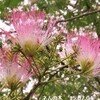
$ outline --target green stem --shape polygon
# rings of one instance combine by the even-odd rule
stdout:
[[[41,74],[39,70],[35,61],[33,57],[33,61],[36,68],[40,76],[41,76]]]

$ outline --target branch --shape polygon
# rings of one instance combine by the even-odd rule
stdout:
[[[60,67],[58,71],[57,71],[49,77],[48,81],[52,79],[55,75],[58,75],[56,74],[66,68],[68,68],[67,64],[66,66],[65,64],[64,66]]]
[[[50,76],[48,80],[44,82],[41,81],[41,79],[39,80],[39,82],[35,85],[33,87],[29,93],[23,100],[29,100],[35,92],[38,87],[43,85],[46,86],[49,82],[52,82],[57,80],[52,80],[53,77],[55,77],[58,74],[58,72],[62,71],[64,69],[69,67],[67,65],[65,65],[59,68],[60,69],[55,72],[56,73],[50,74]],[[76,74],[80,74],[80,73],[76,73]],[[75,74],[73,74],[74,76]],[[72,75],[72,74],[71,74]],[[68,75],[69,76],[69,75]],[[42,77],[41,77],[42,78]],[[51,81],[50,81],[51,80]]]
[[[78,19],[82,17],[94,14],[98,12],[100,12],[100,8],[99,10],[96,10],[89,12],[84,13],[70,18],[64,20],[60,20],[56,22],[56,25],[59,23],[63,22],[72,21],[76,19]]]
[[[35,85],[34,86],[29,93],[23,100],[29,100],[31,96],[35,93],[36,89],[41,85],[48,84],[48,82],[41,82],[41,78],[38,83]],[[48,81],[52,79],[57,73],[67,67],[69,66],[62,66],[64,67],[60,67],[59,70],[60,71],[57,71],[49,77]]]
[[[29,93],[23,100],[30,100],[30,97],[33,96],[33,95],[38,87],[39,87],[40,83],[39,81],[35,86],[34,84],[34,86]]]

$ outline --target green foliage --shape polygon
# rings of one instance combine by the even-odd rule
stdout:
[[[38,92],[42,94],[41,95],[40,100],[41,100],[45,97],[46,98],[53,98],[54,96],[58,97],[61,96],[62,100],[69,100],[72,98],[70,97],[78,98],[79,94],[80,95],[82,96],[84,100],[89,97],[90,100],[91,98],[93,95],[93,94],[95,91],[99,93],[100,91],[100,85],[98,88],[97,86],[99,85],[98,82],[97,82],[93,79],[91,79],[89,80],[81,76],[80,77],[80,78],[76,76],[70,76],[72,77],[67,77],[67,81],[66,78],[60,79],[62,80],[57,80],[53,82],[51,82],[46,85],[45,84],[43,88],[43,86],[38,89],[37,94]],[[95,99],[98,98],[98,94],[95,98]]]
[[[99,6],[99,0],[98,2],[95,0],[76,0],[76,3],[74,4],[71,3],[70,0],[46,0],[48,1],[44,0],[39,0],[37,4],[39,8],[45,10],[47,13],[56,14],[54,13],[59,12],[59,16],[60,15],[64,16],[65,19],[73,18],[73,17],[83,14],[87,12],[90,12],[94,10],[98,10],[97,9]],[[78,31],[81,28],[85,28],[85,30],[89,30],[93,31],[95,30],[98,34],[99,36],[100,32],[100,22],[99,24],[100,20],[99,22],[100,17],[100,13],[97,13],[87,16],[82,17],[68,22],[66,26],[69,31],[75,29],[75,27]],[[67,13],[66,14],[62,13],[62,11]],[[72,10],[68,7],[70,6],[73,10]]]
[[[20,5],[20,3],[24,0],[4,0],[0,1],[0,16],[2,19],[6,19],[4,17],[6,16],[7,17],[8,12],[9,14],[9,9],[11,9],[15,8]]]
[[[44,0],[38,0],[38,3],[37,4],[39,8],[44,10],[48,13],[53,13],[51,14],[55,13],[55,11],[63,10],[67,4],[68,4],[69,0],[46,0],[48,1]]]
[[[22,0],[11,0],[13,1],[9,0],[5,0],[4,3],[5,6],[10,8],[14,8],[18,6],[21,1],[24,1]]]
[[[98,15],[98,17],[94,19],[94,26],[96,31],[99,36],[100,36],[100,13],[98,13],[97,17]]]
[[[38,7],[40,8],[38,9],[45,10],[47,13],[52,14],[56,14],[56,12],[59,12],[59,16],[60,15],[64,16],[65,19],[68,19],[73,17],[77,15],[81,15],[81,14],[95,10],[97,10],[99,7],[99,0],[98,2],[95,0],[76,0],[76,2],[74,4],[68,0],[39,0],[36,2]],[[100,32],[100,23],[99,19],[100,15],[99,13],[95,13],[97,14],[94,14],[87,16],[82,17],[75,20],[69,21],[66,26],[69,31],[75,29],[75,28],[79,30],[80,28],[84,28],[88,30],[93,30],[93,31],[95,30],[98,34],[99,36]],[[7,8],[14,9],[12,8],[17,8],[23,0],[2,0],[4,1],[0,1],[0,10],[1,12],[0,17],[3,19],[9,15],[9,13],[8,15],[9,9]],[[62,13],[62,11],[67,13],[66,14]],[[68,7],[70,6],[73,10],[72,10]],[[25,7],[24,4],[23,7]],[[33,5],[34,7],[34,4]]]

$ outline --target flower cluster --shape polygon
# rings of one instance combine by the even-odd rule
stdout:
[[[46,14],[42,11],[37,11],[34,10],[30,11],[13,11],[11,19],[13,25],[16,32],[16,37],[11,36],[12,40],[12,44],[6,48],[2,47],[0,53],[0,82],[5,86],[13,90],[20,87],[28,81],[31,76],[32,79],[34,75],[35,77],[39,79],[38,81],[40,82],[43,76],[40,75],[45,75],[49,74],[49,71],[51,76],[52,74],[52,69],[56,69],[60,66],[63,61],[68,63],[65,63],[61,65],[68,64],[64,66],[68,68],[68,73],[71,68],[71,71],[74,70],[73,73],[75,72],[76,74],[78,65],[82,69],[77,71],[87,76],[91,76],[93,77],[100,76],[100,40],[88,34],[84,35],[81,35],[73,33],[69,33],[66,37],[62,36],[61,31],[58,31],[55,35],[55,25],[57,24],[57,20],[52,19],[52,18],[47,21],[46,16]],[[61,52],[57,51],[57,45],[58,47],[60,43],[61,44],[62,50]],[[10,36],[10,33],[3,31],[6,35]],[[58,71],[64,67],[61,67],[61,68],[56,71]],[[17,49],[17,52],[14,51]],[[65,38],[65,41],[61,41],[64,40]],[[64,37],[64,39],[61,38]]]
[[[34,72],[30,72],[30,67],[29,63],[25,60],[20,61],[19,59],[18,61],[18,56],[13,54],[9,51],[10,52],[6,51],[3,50],[3,55],[1,50],[2,57],[0,59],[0,72],[1,70],[0,75],[0,80],[2,84],[6,87],[11,88],[9,89],[13,90],[22,86],[28,81],[30,77],[34,75]]]
[[[44,12],[43,11],[39,11],[34,10],[30,11],[14,11],[12,12],[11,21],[13,25],[14,29],[17,34],[14,38],[10,33],[9,33],[5,31],[2,28],[2,30],[7,36],[11,38],[11,42],[12,42],[11,46],[6,46],[2,48],[0,54],[1,54],[0,63],[0,68],[1,72],[0,75],[0,79],[1,83],[8,87],[8,88],[12,88],[12,86],[12,85],[14,86],[13,88],[18,87],[19,87],[23,84],[24,84],[28,81],[30,77],[34,76],[37,74],[38,66],[34,63],[32,58],[38,51],[43,50],[46,45],[52,40],[52,35],[54,35],[54,27],[56,22],[57,21],[52,18],[48,21],[46,20],[46,16]],[[15,49],[12,47],[14,47],[19,50],[16,55],[13,49]],[[23,59],[25,60],[19,60],[19,58]],[[32,67],[36,66],[35,67],[35,68]],[[16,45],[17,43],[17,47]]]
[[[100,40],[98,38],[92,37],[94,36],[87,34],[89,35],[82,35],[68,34],[67,39],[67,41],[63,44],[62,49],[63,47],[63,52],[62,51],[60,55],[62,55],[62,53],[63,53],[63,57],[64,59],[66,55],[67,59],[70,57],[68,56],[72,56],[73,58],[73,54],[74,56],[75,54],[74,59],[76,63],[72,63],[75,64],[76,64],[81,67],[82,73],[84,73],[84,75],[91,76],[100,76]]]
[[[33,56],[34,55],[36,51],[41,49],[46,45],[47,45],[50,40],[50,37],[51,39],[53,29],[56,22],[56,20],[51,19],[49,20],[47,25],[45,25],[45,21],[46,17],[44,12],[40,11],[37,11],[33,10],[28,12],[22,11],[14,11],[12,15],[12,22],[14,26],[15,30],[17,33],[17,39],[16,41],[20,44],[23,49],[23,52],[30,56]]]
[[[79,53],[77,59],[78,62],[85,74],[87,74],[91,76],[91,75],[96,76],[100,75],[100,41],[96,38],[91,37],[93,36],[80,36],[78,41],[79,43],[78,42],[79,48]]]

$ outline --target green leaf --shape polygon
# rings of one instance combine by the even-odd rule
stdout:
[[[19,4],[20,3],[24,0],[11,0],[13,1],[9,0],[5,0],[5,3],[4,4],[6,7],[13,8],[17,7]]]

